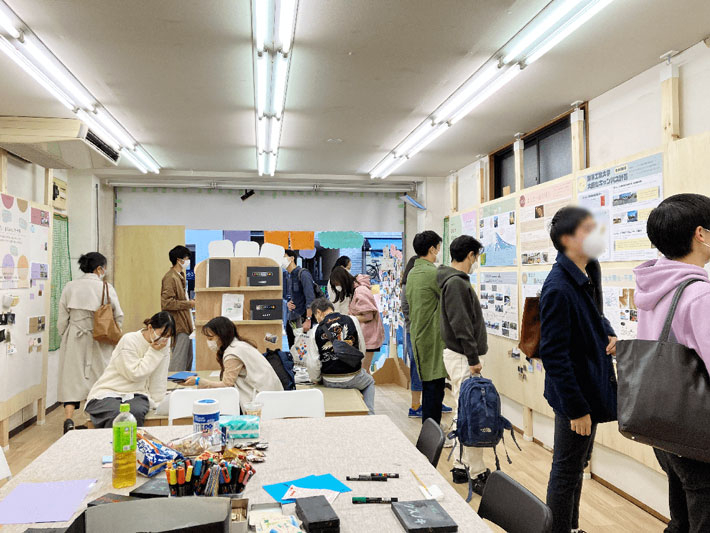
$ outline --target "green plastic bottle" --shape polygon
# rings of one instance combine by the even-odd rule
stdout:
[[[126,403],[120,404],[120,414],[113,420],[113,474],[112,479],[114,488],[124,488],[136,485],[136,473],[137,469],[136,460],[137,428],[137,422],[134,416],[130,412],[130,406]]]

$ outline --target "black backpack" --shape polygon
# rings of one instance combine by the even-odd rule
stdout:
[[[282,385],[284,390],[296,390],[294,368],[294,362],[290,353],[279,350],[268,350],[263,354],[274,370]]]

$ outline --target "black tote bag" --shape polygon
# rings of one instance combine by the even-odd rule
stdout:
[[[659,341],[639,340],[626,340],[617,342],[618,404],[618,417],[619,431],[626,437],[684,457],[710,463],[710,377],[703,361],[694,350],[677,343],[675,338],[671,336],[671,326],[681,294],[692,283],[704,280],[694,279],[683,282],[675,292]]]

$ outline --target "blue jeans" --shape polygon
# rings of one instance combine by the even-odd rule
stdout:
[[[410,368],[410,378],[411,382],[410,387],[412,391],[422,391],[422,383],[417,369],[416,362],[414,358],[412,345],[409,330],[406,334],[407,353],[409,358]]]
[[[375,385],[374,378],[363,369],[349,381],[341,382],[330,382],[323,378],[323,385],[330,388],[351,389],[357,389],[362,393],[364,401],[368,408],[370,415],[374,415],[375,389]]]
[[[571,430],[570,419],[555,411],[554,449],[552,465],[547,492],[547,504],[553,512],[553,524],[552,533],[567,533],[579,527],[579,505],[583,481],[583,474],[591,456],[597,424],[592,424],[591,436],[582,436]]]

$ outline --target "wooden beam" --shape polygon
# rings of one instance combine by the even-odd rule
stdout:
[[[44,204],[49,207],[51,207],[53,203],[53,169],[47,168],[45,169],[44,190]]]
[[[519,192],[523,190],[524,186],[524,143],[521,137],[514,142],[513,149],[514,147],[514,159],[515,181],[516,186],[515,191]]]
[[[585,131],[585,116],[583,108],[576,108],[570,116],[571,124],[571,138],[572,160],[572,171],[578,171],[587,167],[586,154]]]
[[[487,199],[485,177],[485,173],[483,164],[479,162],[478,173],[479,191],[480,199],[480,203],[484,203]]]
[[[529,441],[533,441],[533,434],[534,436],[533,427],[533,410],[529,407],[523,407],[523,436],[524,440]]]
[[[0,193],[7,193],[7,180],[8,182],[7,170],[8,166],[7,161],[7,152],[0,147]]]
[[[662,120],[662,129],[663,143],[667,144],[680,138],[680,128],[679,79],[678,66],[671,64],[667,64],[662,67],[661,74]]]

